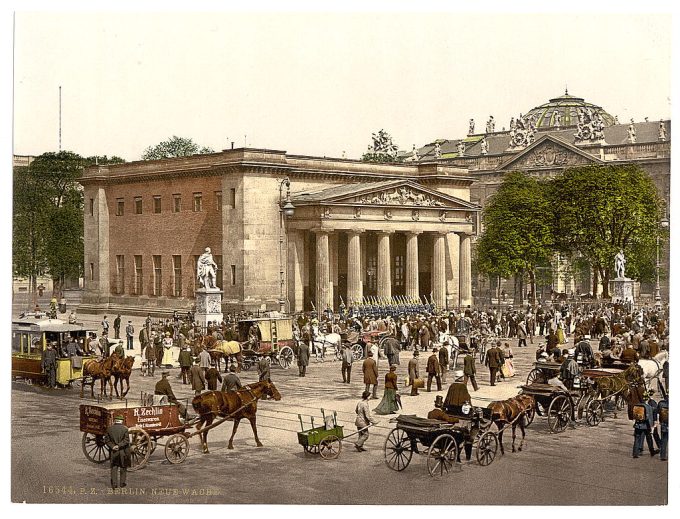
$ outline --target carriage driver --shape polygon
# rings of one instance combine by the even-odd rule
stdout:
[[[165,370],[161,372],[162,378],[156,383],[154,393],[156,395],[167,396],[168,400],[170,403],[178,406],[179,413],[182,418],[187,419],[187,410],[186,406],[176,399],[168,379],[169,371]]]

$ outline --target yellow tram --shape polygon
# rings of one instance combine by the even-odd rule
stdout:
[[[58,352],[65,346],[71,336],[78,340],[87,340],[88,329],[78,324],[70,324],[57,319],[37,318],[26,317],[13,321],[12,326],[12,379],[25,379],[34,382],[44,383],[46,375],[42,367],[42,358],[48,342],[56,342]],[[94,356],[83,356],[85,357],[58,358],[56,375],[57,385],[66,386],[75,380],[82,379],[82,369],[86,363],[92,360]]]

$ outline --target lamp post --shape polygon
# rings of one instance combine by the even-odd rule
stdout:
[[[283,258],[284,226],[284,220],[294,214],[295,207],[290,200],[290,180],[286,176],[279,184],[279,204],[280,222],[279,245],[279,279],[280,283],[279,306],[279,312],[284,313],[286,309],[287,298],[285,294],[284,287],[285,282]],[[286,190],[286,195],[284,200],[283,193],[283,188],[285,184]]]
[[[656,243],[656,274],[655,297],[655,305],[658,311],[661,306],[660,283],[660,232],[657,232]],[[660,222],[660,226],[662,230],[663,230],[669,227],[669,221],[664,213],[664,216]]]

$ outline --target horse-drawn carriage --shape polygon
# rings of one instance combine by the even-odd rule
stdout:
[[[477,462],[483,466],[491,464],[496,457],[499,445],[498,435],[489,429],[492,423],[490,419],[490,410],[483,408],[471,408],[468,416],[455,423],[433,418],[423,418],[413,415],[401,415],[389,421],[397,425],[388,435],[384,445],[384,454],[386,465],[396,471],[402,471],[409,465],[414,453],[426,455],[428,472],[432,476],[443,475],[460,466],[460,451],[465,445],[468,450],[475,448]],[[418,448],[418,442],[427,449],[422,452]]]
[[[46,375],[42,366],[43,354],[49,342],[56,342],[56,350],[58,354],[64,350],[71,337],[77,341],[81,339],[85,340],[90,330],[79,324],[70,324],[57,319],[46,319],[24,318],[12,322],[12,378],[29,380],[33,382],[45,383]],[[66,387],[75,381],[83,378],[83,367],[95,358],[93,356],[57,357],[56,381],[59,386]]]
[[[271,317],[269,318],[255,318],[242,320],[237,323],[238,342],[242,344],[243,368],[248,370],[263,356],[269,357],[274,362],[286,370],[294,363],[297,347],[293,332],[293,318],[281,317]]]

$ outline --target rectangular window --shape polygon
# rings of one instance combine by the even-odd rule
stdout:
[[[194,193],[193,196],[193,211],[196,212],[200,212],[202,209],[202,193],[198,192],[200,193]]]
[[[142,214],[142,197],[136,197],[134,198],[135,210],[135,214]]]
[[[124,255],[116,255],[116,278],[115,285],[117,294],[124,294],[125,290],[125,261]]]
[[[181,255],[172,255],[173,269],[173,295],[176,297],[182,297],[182,272]]]
[[[236,265],[231,265],[231,286],[236,285]]]
[[[217,211],[221,211],[222,207],[222,192],[220,191],[216,191],[215,193],[216,205],[216,209]]]
[[[214,259],[217,266],[216,277],[216,286],[221,289],[223,289],[223,259],[222,255],[214,255]]]
[[[158,296],[162,295],[162,279],[161,256],[159,255],[152,255],[153,269],[153,295]]]
[[[135,273],[134,280],[133,294],[138,295],[143,293],[142,289],[143,285],[143,274],[142,255],[135,255],[134,258]]]
[[[229,205],[231,208],[235,208],[236,206],[236,190],[235,188],[231,188],[230,191]]]
[[[94,263],[90,263],[90,280],[93,281],[94,281]]]
[[[174,194],[173,197],[173,213],[177,213],[181,212],[181,195],[179,194]]]
[[[153,200],[154,213],[157,214],[161,213],[161,196],[155,196],[154,195]]]
[[[91,198],[89,200],[89,212],[92,217],[94,213],[94,200],[95,199]]]
[[[124,214],[124,199],[120,198],[118,200],[117,198],[116,209],[116,216],[123,216]]]

